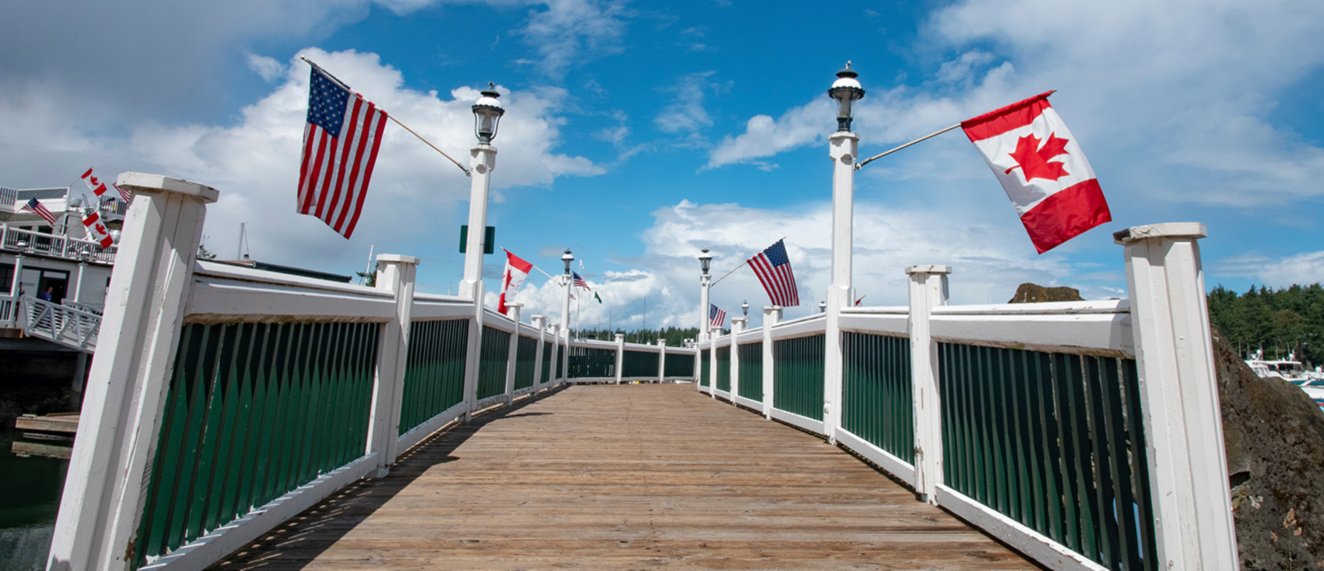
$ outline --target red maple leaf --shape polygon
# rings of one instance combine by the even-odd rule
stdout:
[[[1049,180],[1056,180],[1068,174],[1062,162],[1049,162],[1054,158],[1067,153],[1065,149],[1068,140],[1056,137],[1054,132],[1049,137],[1040,148],[1040,141],[1033,133],[1019,138],[1016,150],[1010,155],[1018,164],[1022,171],[1026,181],[1036,178],[1043,178]],[[1017,167],[1013,167],[1006,170],[1004,174],[1008,174]]]

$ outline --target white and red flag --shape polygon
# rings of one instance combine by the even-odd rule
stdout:
[[[99,213],[93,212],[82,219],[89,239],[100,244],[102,248],[108,248],[113,244],[113,240],[104,224],[99,217]]]
[[[108,191],[107,186],[93,174],[93,168],[89,168],[81,177],[87,186],[96,196],[100,197]],[[120,198],[127,203],[131,201],[132,195],[127,191],[122,189],[113,183],[109,186],[114,188],[118,193]]]
[[[979,150],[1000,181],[1039,253],[1043,253],[1094,227],[1111,220],[1110,212],[1097,180],[1079,145],[1046,99],[1054,92],[1050,91],[960,123],[962,129]]]
[[[533,268],[532,264],[505,250],[507,259],[502,281],[502,287],[498,302],[498,313],[508,314],[507,300],[508,296],[512,297],[519,289]]]
[[[311,72],[307,120],[305,130],[297,202],[298,213],[316,216],[347,239],[351,236],[359,219],[388,117],[385,112],[314,65]]]

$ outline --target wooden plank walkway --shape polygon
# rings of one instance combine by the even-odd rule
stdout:
[[[690,385],[576,386],[477,417],[473,423],[439,433],[405,455],[387,478],[357,483],[212,567],[216,569],[518,569],[549,568],[628,569],[667,567],[721,569],[1035,569],[1035,565],[942,510],[916,501],[914,494],[850,455],[812,436],[701,395]]]

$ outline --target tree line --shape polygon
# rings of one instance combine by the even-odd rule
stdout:
[[[1208,303],[1211,323],[1220,330],[1228,341],[1241,352],[1243,358],[1261,348],[1266,359],[1287,358],[1290,352],[1309,367],[1324,364],[1324,290],[1319,282],[1308,286],[1293,285],[1284,289],[1272,290],[1264,286],[1252,287],[1244,293],[1239,294],[1220,285],[1208,293]]]
[[[694,340],[698,335],[698,327],[682,328],[668,327],[664,329],[639,330],[627,331],[621,328],[611,329],[585,329],[575,332],[576,338],[610,341],[615,342],[615,334],[624,334],[626,343],[655,344],[660,339],[665,339],[667,347],[682,347],[685,339]],[[729,330],[723,332],[729,333]]]

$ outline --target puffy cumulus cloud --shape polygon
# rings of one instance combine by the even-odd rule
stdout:
[[[217,245],[235,244],[240,223],[246,223],[250,241],[262,247],[252,255],[265,261],[304,266],[317,259],[317,269],[346,271],[359,268],[372,243],[378,252],[419,253],[419,243],[452,240],[451,226],[435,222],[450,219],[457,208],[467,208],[470,180],[460,170],[404,130],[393,124],[387,126],[362,216],[352,240],[345,241],[317,219],[293,212],[308,94],[308,68],[295,57],[273,91],[244,109],[234,126],[149,124],[135,128],[125,137],[98,137],[65,125],[58,111],[30,116],[35,133],[46,133],[40,147],[80,151],[66,168],[73,180],[92,156],[106,175],[126,170],[155,172],[205,183],[220,190],[220,201],[208,208],[204,238],[211,251],[228,250]],[[400,71],[381,63],[377,55],[352,51],[328,53],[313,47],[300,52],[336,73],[338,77],[408,124],[429,140],[467,165],[467,149],[474,144],[471,106],[480,96],[476,88],[459,87],[446,94],[406,89]],[[556,153],[565,91],[552,89],[513,92],[498,85],[508,112],[503,119],[494,193],[506,188],[549,184],[559,176],[592,176],[603,171],[586,158]],[[12,116],[13,108],[0,104],[0,117]],[[4,158],[6,167],[16,159]]]
[[[689,74],[680,78],[676,84],[665,90],[673,94],[673,99],[654,120],[656,127],[665,133],[675,133],[683,131],[692,132],[711,126],[713,122],[704,106],[705,90],[721,89],[720,85],[711,83],[708,78],[715,74],[714,70]]]
[[[1242,277],[1272,288],[1284,288],[1293,285],[1305,285],[1324,282],[1324,251],[1297,254],[1276,259],[1267,256],[1252,254],[1223,259],[1212,264],[1215,271],[1222,275]]]
[[[705,169],[711,169],[730,164],[748,163],[767,168],[771,166],[769,162],[757,160],[795,148],[824,141],[832,129],[835,108],[830,100],[816,99],[812,102],[788,110],[775,119],[767,115],[757,115],[746,121],[745,132],[735,136],[727,136],[711,150]]]

